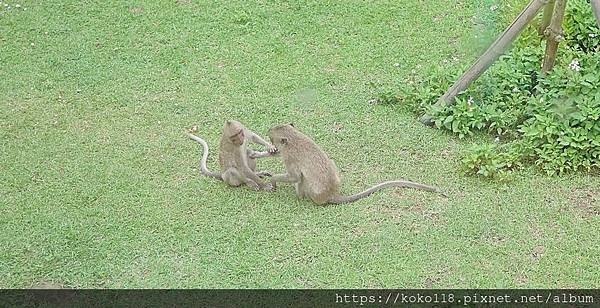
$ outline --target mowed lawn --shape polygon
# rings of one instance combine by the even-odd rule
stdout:
[[[421,125],[405,108],[368,104],[379,92],[393,91],[412,74],[424,76],[431,65],[456,66],[471,63],[496,31],[506,25],[528,1],[510,1],[490,10],[491,1],[185,1],[1,1],[0,12],[0,288],[21,288],[46,283],[78,288],[326,288],[533,287],[600,288],[600,180],[598,175],[575,174],[551,178],[532,168],[518,173],[505,182],[493,182],[460,174],[460,158],[473,143],[490,142],[494,138],[484,135],[462,141],[450,134]],[[282,184],[275,193],[255,192],[247,188],[231,188],[218,181],[201,176],[198,169],[201,147],[183,134],[193,124],[210,145],[209,169],[218,169],[216,150],[223,121],[236,118],[264,137],[272,125],[291,122],[320,144],[341,170],[343,194],[353,194],[387,179],[408,179],[437,186],[447,192],[448,197],[407,189],[389,189],[348,205],[316,206],[308,200],[298,200],[291,186]],[[259,160],[259,168],[282,172],[283,166],[277,157]]]

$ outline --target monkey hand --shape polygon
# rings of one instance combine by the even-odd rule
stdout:
[[[247,184],[247,186],[256,191],[259,191],[261,188],[259,184],[253,181],[249,181],[245,184]]]
[[[278,149],[274,146],[270,144],[267,147],[267,151],[272,154],[276,153],[277,151],[278,153]]]
[[[270,183],[266,183],[262,188],[264,190],[268,192],[273,192],[275,191],[275,187]]]

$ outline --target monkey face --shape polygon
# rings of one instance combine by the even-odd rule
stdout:
[[[229,138],[229,140],[232,144],[241,146],[244,142],[245,137],[243,125],[239,122],[234,120],[228,120],[227,122],[226,120],[224,127],[223,134]]]
[[[287,145],[288,141],[288,139],[283,137],[279,138],[276,138],[273,143],[277,149],[278,148],[283,147]]]
[[[269,137],[271,144],[272,144],[278,149],[283,148],[287,143],[287,138],[280,138],[274,137],[276,138],[270,137]]]
[[[277,149],[281,149],[285,147],[288,143],[290,137],[294,130],[293,126],[289,124],[284,124],[282,125],[278,125],[270,129],[268,134],[271,142]]]
[[[241,146],[244,142],[245,135],[244,134],[244,130],[242,129],[241,128],[238,132],[229,138],[230,140],[233,144]]]

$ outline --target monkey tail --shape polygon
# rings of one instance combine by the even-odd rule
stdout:
[[[188,137],[197,142],[201,144],[202,144],[204,151],[203,150],[203,155],[201,159],[200,164],[201,173],[206,176],[211,177],[213,177],[217,179],[222,180],[221,174],[216,172],[213,172],[209,171],[206,164],[209,150],[208,145],[203,139],[190,133],[188,133]]]
[[[442,194],[444,196],[446,196],[442,191],[435,187],[430,186],[422,184],[410,182],[411,181],[387,181],[376,185],[360,193],[354,195],[348,196],[338,196],[329,202],[335,204],[350,203],[358,200],[368,196],[384,188],[391,187],[405,187],[434,192]]]

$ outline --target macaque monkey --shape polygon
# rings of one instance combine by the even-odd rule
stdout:
[[[287,173],[272,176],[271,181],[275,189],[277,182],[285,182],[294,184],[297,195],[301,198],[307,197],[319,205],[328,203],[337,204],[354,202],[386,187],[408,187],[435,192],[441,192],[437,188],[407,181],[387,181],[374,186],[363,192],[350,196],[340,196],[340,178],[335,164],[317,144],[307,136],[294,128],[292,124],[277,125],[269,130],[270,139],[282,157]]]
[[[236,187],[244,184],[256,190],[262,189],[268,191],[273,191],[273,187],[270,183],[266,183],[260,178],[266,176],[271,176],[270,172],[264,171],[256,172],[256,158],[271,156],[277,151],[275,147],[251,131],[247,129],[238,121],[230,120],[225,122],[220,142],[219,155],[219,161],[221,172],[215,172],[209,171],[206,165],[208,154],[208,145],[203,139],[190,133],[187,134],[192,140],[196,141],[202,145],[204,149],[202,158],[200,162],[201,173],[206,176],[213,177],[223,181],[229,185]],[[249,142],[253,142],[265,146],[268,151],[260,152],[256,152],[247,147]]]

